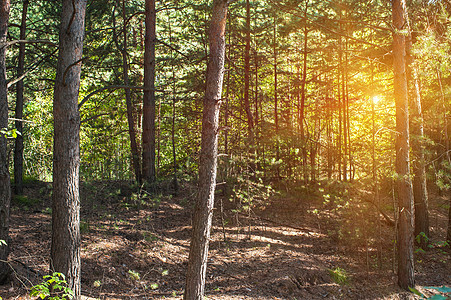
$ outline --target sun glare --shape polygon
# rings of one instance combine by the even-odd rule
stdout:
[[[372,99],[372,101],[376,104],[381,101],[381,100],[380,96],[373,96]]]

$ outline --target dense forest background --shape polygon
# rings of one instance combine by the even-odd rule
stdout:
[[[229,3],[225,39],[225,65],[219,121],[216,190],[218,222],[223,229],[237,219],[259,216],[278,201],[290,209],[289,200],[313,218],[345,218],[327,232],[337,244],[360,245],[358,240],[365,240],[367,270],[383,268],[384,255],[390,257],[395,236],[383,236],[385,230],[397,229],[399,212],[397,182],[401,176],[396,170],[397,108],[395,104],[393,35],[405,38],[406,75],[410,117],[410,167],[415,205],[414,239],[416,252],[426,252],[431,246],[445,250],[451,239],[451,213],[449,193],[451,186],[451,155],[449,146],[451,91],[451,3],[447,0],[409,0],[404,14],[405,23],[401,29],[393,25],[391,1],[240,0]],[[205,94],[212,1],[156,1],[154,52],[154,174],[147,169],[143,154],[148,146],[145,135],[143,97],[145,86],[146,15],[144,1],[99,0],[87,2],[83,52],[78,103],[80,118],[80,161],[79,178],[82,187],[91,191],[81,195],[81,206],[94,211],[97,206],[90,197],[101,183],[110,182],[129,190],[122,207],[130,205],[137,209],[162,197],[187,201],[187,211],[192,207],[198,177],[203,101]],[[62,1],[12,1],[8,26],[6,68],[9,120],[2,133],[7,136],[7,159],[13,193],[13,204],[27,202],[24,190],[30,182],[53,182],[54,117],[52,113],[57,67]],[[450,220],[437,227],[428,213],[433,210]],[[286,225],[293,221],[276,214],[272,220]],[[113,198],[123,195],[112,187]],[[387,240],[390,249],[384,248],[382,240]],[[318,206],[308,204],[314,198]]]
[[[236,0],[230,7],[227,40],[227,56],[224,93],[226,101],[221,112],[222,131],[220,136],[221,164],[237,167],[255,161],[266,178],[314,182],[326,179],[372,181],[372,101],[375,105],[375,155],[377,172],[382,181],[392,176],[394,159],[394,110],[392,80],[393,76],[391,50],[391,4],[385,1],[368,3],[356,1],[351,3],[278,1],[266,3],[249,3],[250,32],[247,36],[245,3]],[[130,86],[140,86],[143,78],[144,18],[141,3],[128,1],[123,5],[114,1],[98,1],[88,4],[82,77],[80,91],[81,137],[81,157],[80,176],[82,180],[103,179],[134,179],[124,91],[122,51],[126,51]],[[196,177],[200,139],[200,120],[208,46],[207,39],[209,4],[179,2],[162,4],[157,14],[156,78],[157,122],[157,177],[161,180],[174,176],[185,181]],[[48,40],[25,45],[24,114],[26,120],[22,136],[24,140],[24,175],[42,180],[52,181],[52,117],[51,110],[60,14],[60,2],[37,1],[28,6],[26,40]],[[447,97],[449,93],[449,51],[446,2],[438,1],[416,1],[409,7],[412,27],[412,51],[420,80],[425,130],[429,178],[443,189],[448,184],[446,175]],[[19,55],[19,46],[8,48],[7,65],[10,96],[10,117],[14,118],[15,104],[14,91]],[[19,41],[22,1],[12,1],[9,39]],[[131,95],[136,137],[141,138],[142,91],[131,89]],[[229,168],[228,174],[221,174],[224,180],[234,178],[234,168]],[[123,30],[127,33],[127,48],[123,49]],[[249,151],[250,138],[254,149]],[[173,145],[176,151],[174,164]],[[250,38],[248,49],[245,42]]]

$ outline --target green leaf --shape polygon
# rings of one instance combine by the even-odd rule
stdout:
[[[409,290],[413,293],[421,297],[425,297],[424,295],[415,288],[409,287]]]
[[[155,290],[159,288],[159,285],[156,283],[152,283],[150,286],[152,290]]]

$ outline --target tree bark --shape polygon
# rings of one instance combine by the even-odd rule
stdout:
[[[447,236],[447,240],[449,244],[450,242],[450,248],[451,246],[451,197],[449,197],[449,201],[448,218],[448,223]]]
[[[176,127],[176,73],[174,64],[172,63],[171,69],[172,71],[172,81],[173,79],[172,88],[172,114],[171,139],[172,145],[173,167],[173,182],[174,194],[176,195],[178,191],[177,171],[178,167],[177,165],[176,148],[176,139],[175,135]],[[170,22],[168,23],[169,29],[170,44],[172,45],[173,41],[172,30]],[[171,59],[174,59],[173,54],[174,51],[171,48]],[[169,12],[168,17],[169,19]]]
[[[405,0],[393,0],[392,5],[392,13],[394,29],[393,38],[394,80],[394,91],[396,107],[396,158],[397,187],[398,193],[398,216],[399,224],[397,241],[398,251],[398,283],[401,288],[408,290],[408,287],[415,287],[414,272],[413,241],[413,227],[414,219],[413,194],[410,176],[409,135],[408,92],[406,74],[406,57],[405,36],[400,32],[406,25],[405,15],[406,11]]]
[[[18,81],[16,87],[16,98],[15,119],[16,117],[15,125],[16,129],[20,134],[15,138],[14,159],[14,190],[17,195],[23,195],[23,148],[24,150],[23,141],[23,124],[21,120],[23,119],[24,91],[24,79]],[[19,46],[19,52],[17,72],[17,77],[19,78],[23,75],[24,71],[25,49],[25,44],[21,43]],[[28,0],[24,0],[23,3],[22,16],[20,30],[20,40],[25,40],[27,11],[29,2]]]
[[[276,175],[279,180],[280,176],[280,170],[278,160],[279,162],[280,156],[279,134],[279,130],[278,107],[278,74],[277,70],[278,64],[277,41],[276,42],[277,31],[276,14],[274,15],[273,34],[273,52],[274,58],[274,109],[275,127],[276,149],[276,160],[277,164]]]
[[[304,36],[303,51],[303,67],[301,85],[300,110],[299,108],[299,123],[301,134],[302,165],[303,173],[303,179],[305,185],[308,181],[307,156],[307,142],[305,136],[305,130],[304,126],[305,118],[305,108],[306,80],[307,70],[308,48],[308,31],[307,22],[305,21],[303,32]],[[305,6],[304,15],[305,20],[307,20],[308,4],[308,0],[306,0]]]
[[[80,251],[81,245],[79,225],[80,218],[79,213],[80,206],[79,191],[79,166],[80,162],[79,139],[80,118],[78,107],[78,101],[80,82],[81,62],[83,47],[86,0],[63,0],[59,41],[59,53],[57,67],[57,72],[54,90],[53,114],[54,120],[54,147],[53,178],[52,221],[51,270],[65,274],[69,287],[74,291],[75,299],[80,299],[81,290],[80,279],[81,274]]]
[[[202,125],[202,137],[199,168],[199,192],[193,218],[193,227],[186,281],[186,287],[184,297],[185,300],[199,300],[203,299],[206,274],[208,251],[214,203],[214,193],[216,182],[218,142],[219,119],[220,105],[222,101],[221,97],[224,73],[225,49],[225,33],[228,4],[228,0],[215,0],[213,4],[212,16],[209,34],[210,55],[207,69],[206,84],[206,91],[204,101],[204,107]]]
[[[8,264],[4,263],[7,259],[10,251],[9,234],[10,201],[11,196],[10,191],[10,177],[8,168],[7,145],[7,141],[6,136],[0,133],[0,239],[8,243],[7,245],[0,245],[0,284],[7,280],[10,270]],[[0,50],[0,130],[6,129],[8,125],[8,109],[7,92],[6,69],[6,47],[1,47]],[[7,37],[8,24],[10,7],[10,0],[0,0],[0,43],[6,43]]]
[[[135,127],[135,122],[133,114],[133,106],[131,97],[131,93],[130,89],[126,88],[124,90],[126,103],[127,113],[128,129],[130,141],[131,152],[132,158],[132,162],[135,175],[135,179],[139,184],[142,180],[140,164],[140,157],[137,143]],[[122,68],[124,84],[126,86],[130,86],[128,71],[129,69],[127,47],[128,43],[127,40],[126,17],[125,4],[125,0],[123,0],[122,4],[123,30],[123,44],[121,49],[116,37],[115,42],[118,49],[121,51],[122,57],[123,68]],[[117,6],[119,6],[119,1],[117,1]],[[112,17],[115,19],[115,16]]]
[[[253,133],[254,123],[253,116],[251,111],[249,98],[250,80],[250,30],[251,32],[250,23],[250,5],[249,0],[246,0],[246,29],[245,46],[244,69],[245,76],[244,81],[244,104],[247,118],[248,122],[248,129],[249,137],[252,147],[253,141]]]
[[[414,236],[420,235],[420,245],[423,250],[427,250],[428,239],[421,236],[420,233],[424,233],[429,239],[429,224],[428,201],[428,197],[426,180],[425,157],[424,134],[424,121],[422,109],[420,87],[417,70],[413,64],[414,59],[411,54],[412,40],[411,29],[409,24],[409,35],[406,43],[407,51],[407,75],[408,79],[412,84],[410,105],[412,114],[411,127],[410,131],[413,137],[412,144],[413,166],[413,190],[415,219]]]
[[[142,172],[144,180],[149,183],[153,183],[156,179],[155,160],[155,78],[155,53],[156,31],[156,19],[155,0],[146,0],[145,5],[145,40],[144,63],[144,86],[143,109],[143,123],[142,146]]]

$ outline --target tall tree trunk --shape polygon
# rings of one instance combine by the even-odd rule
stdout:
[[[338,119],[338,126],[339,132],[337,136],[337,152],[338,160],[337,158],[338,168],[337,166],[338,174],[338,180],[341,181],[342,179],[341,173],[342,169],[342,111],[341,106],[342,108],[341,82],[341,73],[342,59],[342,55],[341,50],[339,52],[339,62],[337,78],[337,89],[338,95],[337,99]],[[341,37],[339,37],[339,48],[340,50],[341,48]]]
[[[342,89],[343,89],[342,93],[343,105],[343,134],[344,132],[343,139],[344,143],[343,156],[343,180],[346,181],[348,180],[348,152],[349,148],[348,146],[349,138],[348,134],[349,134],[349,122],[348,99],[348,40],[345,36],[344,43],[344,55],[343,76]],[[347,30],[347,26],[345,25],[344,32],[346,36],[348,34]],[[347,20],[347,8],[345,8],[345,20]]]
[[[331,180],[332,176],[332,164],[333,166],[332,157],[332,143],[333,137],[332,139],[333,129],[333,115],[331,107],[332,103],[331,104],[332,100],[330,96],[330,92],[328,88],[327,92],[326,113],[326,119],[327,125],[326,129],[327,141],[327,176],[328,180]]]
[[[447,114],[448,116],[448,111],[446,103],[445,95],[442,83],[441,74],[439,70],[437,68],[437,79],[439,84],[442,103],[444,124],[445,153],[445,157],[450,165],[451,165],[451,161],[449,145],[448,125]],[[449,208],[447,239],[449,241],[451,241],[451,190],[449,190],[448,193],[450,207]]]
[[[145,27],[146,31],[145,38],[144,65],[144,86],[143,109],[143,123],[142,146],[143,155],[142,164],[142,171],[145,182],[152,183],[156,180],[155,159],[155,54],[156,32],[156,17],[155,0],[146,0],[145,5]]]
[[[258,77],[259,77],[258,70],[258,53],[256,48],[254,53],[255,69],[255,90],[254,107],[255,115],[254,122],[255,134],[256,160],[259,161],[260,150],[259,147],[259,139],[260,135],[259,124],[259,105],[258,88],[259,84]],[[258,162],[256,168],[256,169],[260,169],[261,164],[262,163]]]
[[[208,250],[212,220],[214,201],[214,192],[216,183],[217,163],[219,118],[224,71],[225,51],[225,33],[227,14],[228,0],[215,0],[213,6],[211,23],[209,33],[210,55],[207,70],[206,83],[206,87],[202,125],[202,137],[199,168],[199,192],[193,218],[193,226],[186,281],[186,287],[184,297],[185,300],[203,300],[207,264]]]
[[[139,151],[136,139],[136,131],[135,122],[133,114],[133,106],[131,96],[131,92],[129,88],[124,89],[126,103],[127,113],[128,129],[130,141],[131,155],[133,167],[135,175],[135,179],[139,184],[141,181],[141,174],[139,156]],[[116,35],[116,24],[114,12],[112,17],[113,19],[113,31],[114,41],[118,49],[121,53],[122,57],[122,68],[124,84],[127,87],[130,85],[128,71],[129,70],[127,49],[128,45],[127,40],[126,19],[125,4],[125,0],[123,0],[122,4],[123,30],[123,44],[121,48],[119,45],[118,39]],[[118,0],[116,2],[117,7],[121,6]]]
[[[450,196],[449,200],[449,204],[450,206],[448,210],[448,222],[447,239],[448,243],[449,243],[451,243],[451,198]],[[451,244],[450,244],[450,248],[451,246]]]
[[[406,11],[405,0],[392,0],[392,13],[394,29],[393,38],[394,78],[394,89],[396,108],[396,141],[395,145],[396,153],[396,166],[398,198],[398,215],[399,224],[397,241],[398,255],[398,283],[400,287],[407,290],[415,285],[414,274],[413,239],[413,227],[414,219],[413,194],[410,176],[409,137],[408,91],[407,87],[406,70],[406,62],[405,57],[406,53],[405,42],[405,37],[400,31],[405,27],[406,23],[405,17]]]
[[[175,135],[176,125],[176,73],[174,65],[174,61],[172,61],[171,70],[172,68],[172,78],[173,82],[172,87],[172,114],[171,139],[172,145],[173,167],[173,182],[174,194],[177,194],[178,190],[177,171],[176,145]],[[170,44],[172,45],[173,41],[171,23],[168,23],[169,29]],[[171,48],[171,59],[174,60],[173,51]],[[168,19],[170,15],[168,11]]]
[[[342,113],[342,129],[343,137],[342,167],[343,167],[342,171],[343,181],[347,182],[347,140],[348,142],[347,135],[347,122],[346,99],[346,86],[347,82],[346,73],[347,66],[346,39],[343,46],[341,36],[340,39],[339,47],[340,52],[340,56],[341,74],[342,78],[341,85],[342,92],[341,93],[341,105],[340,110]],[[342,10],[340,7],[340,20],[342,20]],[[340,21],[340,32],[342,26]]]
[[[14,185],[15,193],[19,195],[23,194],[23,124],[21,120],[23,119],[24,91],[24,80],[22,79],[16,84],[16,100],[15,117],[16,119],[15,124],[16,130],[21,133],[15,138],[14,159]],[[20,30],[20,40],[25,40],[27,11],[29,2],[28,0],[24,0],[23,3],[22,16]],[[25,43],[21,43],[19,46],[19,52],[17,72],[17,78],[24,74]]]
[[[135,122],[133,114],[134,110],[131,97],[131,93],[130,89],[126,88],[125,91],[126,98],[127,116],[129,131],[132,159],[133,166],[135,174],[135,180],[139,183],[141,183],[142,179],[140,167],[140,163],[139,152],[137,144]],[[122,51],[123,65],[123,69],[124,85],[129,86],[130,84],[128,72],[129,68],[128,61],[128,55],[127,48],[128,44],[127,40],[126,15],[126,0],[123,0],[122,4],[123,30],[123,46]]]
[[[274,16],[273,33],[273,40],[274,70],[274,110],[275,126],[276,148],[276,156],[277,166],[276,175],[279,180],[280,174],[280,170],[278,160],[279,162],[280,156],[279,133],[279,129],[278,108],[278,77],[277,68],[278,64],[277,59],[278,61],[277,50],[277,43],[276,39],[277,31],[276,15]]]
[[[424,233],[429,239],[429,224],[428,201],[428,197],[426,180],[425,157],[424,134],[424,121],[422,109],[420,86],[417,69],[413,64],[414,59],[411,53],[412,39],[410,23],[406,16],[408,24],[409,34],[406,44],[406,49],[407,77],[412,86],[411,91],[410,103],[412,115],[412,119],[410,123],[411,127],[410,131],[413,137],[412,142],[413,168],[413,191],[415,218],[414,237]],[[426,251],[428,239],[420,236],[420,247]]]
[[[8,264],[3,262],[8,258],[10,248],[9,237],[10,197],[11,199],[10,188],[10,177],[8,168],[7,145],[7,141],[6,136],[0,133],[0,239],[8,243],[7,245],[0,245],[0,283],[3,283],[8,277],[10,270]],[[6,69],[6,47],[0,47],[0,130],[6,129],[8,126],[8,107],[7,92]],[[6,42],[7,38],[8,22],[9,18],[10,4],[10,0],[0,0],[0,45]]]
[[[305,21],[303,32],[304,36],[303,51],[303,67],[301,83],[301,91],[299,117],[299,123],[301,134],[301,141],[302,159],[303,179],[305,185],[308,181],[307,158],[307,142],[305,136],[305,130],[304,125],[305,119],[305,115],[306,81],[307,70],[308,48],[308,32],[307,21]],[[304,14],[304,18],[307,18],[308,4],[308,0],[306,0]]]
[[[224,130],[224,152],[228,157],[229,153],[229,129],[228,131],[229,125],[229,106],[230,84],[230,75],[231,61],[233,61],[231,55],[232,55],[231,46],[231,35],[229,34],[227,38],[228,40],[227,45],[228,43],[227,50],[227,76],[226,81],[225,102],[224,122],[225,124],[226,130]],[[229,164],[226,164],[226,168],[229,169]],[[226,172],[227,176],[228,174],[228,169]]]
[[[253,133],[254,123],[253,116],[251,110],[249,98],[250,80],[250,41],[251,37],[250,32],[251,31],[250,24],[250,5],[249,0],[246,0],[246,29],[245,46],[244,69],[245,74],[244,79],[244,104],[247,118],[248,122],[248,128],[249,138],[252,145],[253,143]]]
[[[78,101],[80,82],[81,62],[83,47],[86,0],[63,0],[59,41],[59,53],[57,67],[57,72],[54,90],[53,114],[54,120],[54,139],[52,220],[51,270],[65,274],[69,287],[74,291],[76,300],[80,299],[81,290],[80,279],[81,272],[80,253],[81,245],[79,223],[80,219],[79,212],[80,207],[79,190],[79,175],[80,153],[79,148],[80,142],[79,138],[80,118],[78,107]]]

